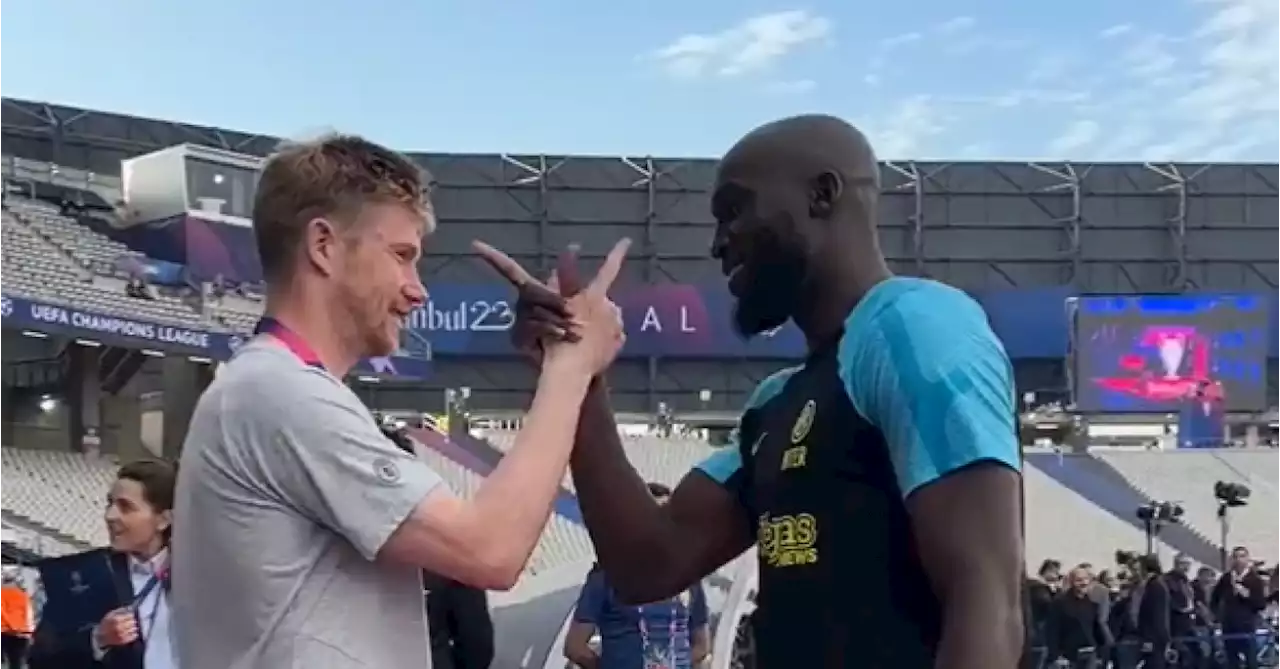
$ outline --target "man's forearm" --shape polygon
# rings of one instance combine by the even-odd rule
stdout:
[[[1017,596],[1008,597],[997,588],[987,589],[975,584],[968,587],[959,588],[945,597],[943,612],[943,629],[935,669],[1014,669],[1019,666],[1025,638],[1020,601]]]
[[[664,555],[665,520],[657,504],[649,493],[646,484],[628,460],[620,438],[604,380],[597,378],[590,384],[579,420],[573,453],[570,460],[575,486],[585,521],[601,564],[616,586],[627,588],[630,583],[667,572],[659,562]]]
[[[556,497],[559,493],[573,443],[575,429],[590,378],[574,369],[546,366],[540,378],[536,394],[512,449],[485,480],[474,499],[477,515],[489,528],[489,534],[521,554],[520,564],[527,561],[544,529]]]

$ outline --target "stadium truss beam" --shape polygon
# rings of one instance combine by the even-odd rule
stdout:
[[[178,144],[190,143],[258,156],[264,156],[280,144],[279,138],[181,123],[160,121],[98,111],[78,109],[60,105],[3,98],[0,103],[4,119],[4,132],[9,135],[48,140],[52,146],[50,158],[53,162],[67,164],[68,149],[73,145],[103,148],[132,155],[139,155]]]
[[[536,156],[537,164],[533,165],[507,154],[501,154],[499,159],[523,172],[505,185],[506,187],[536,185],[538,196],[534,211],[518,199],[511,199],[535,219],[538,226],[537,238],[540,251],[537,258],[539,267],[540,276],[545,276],[550,269],[551,262],[548,253],[548,228],[550,224],[548,184],[548,177],[566,163],[568,159],[563,158],[553,162],[549,161],[546,155]],[[503,192],[509,195],[510,191],[504,187]]]
[[[1081,226],[1083,217],[1081,181],[1092,168],[1087,166],[1081,172],[1077,172],[1076,167],[1070,163],[1066,163],[1059,170],[1036,163],[1027,163],[1029,167],[1039,172],[1061,180],[1061,183],[1041,188],[1040,192],[1048,193],[1067,192],[1070,198],[1070,211],[1066,216],[1054,218],[1062,224],[1066,238],[1064,253],[1070,264],[1069,275],[1063,283],[1074,283],[1081,274],[1083,259],[1081,237]],[[1052,212],[1045,212],[1052,217]]]
[[[634,188],[644,188],[646,193],[646,202],[644,214],[645,235],[643,248],[645,260],[644,279],[652,281],[659,272],[658,259],[660,254],[657,239],[659,233],[656,225],[658,216],[657,195],[658,180],[670,172],[665,170],[660,170],[651,156],[646,156],[640,164],[628,157],[620,158],[621,162],[635,171],[639,177],[630,185]]]
[[[948,164],[936,165],[927,170],[921,170],[916,161],[909,161],[904,164],[886,161],[884,167],[895,172],[904,178],[905,182],[896,186],[892,190],[910,193],[913,201],[913,210],[908,216],[908,232],[911,248],[911,258],[917,274],[921,276],[927,276],[925,245],[925,207],[926,183],[944,191],[944,187],[933,178],[947,168]]]
[[[1188,270],[1187,235],[1188,185],[1209,168],[1208,164],[1200,166],[1189,173],[1183,173],[1188,168],[1172,164],[1159,165],[1151,163],[1144,163],[1143,167],[1165,179],[1168,183],[1157,188],[1157,192],[1172,194],[1175,199],[1174,211],[1166,220],[1173,256],[1170,261],[1167,276],[1167,282],[1169,290],[1180,292],[1195,287]]]

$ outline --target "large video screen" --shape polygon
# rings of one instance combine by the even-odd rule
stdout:
[[[1076,304],[1073,331],[1075,404],[1082,412],[1176,412],[1190,401],[1210,399],[1229,411],[1254,411],[1264,409],[1267,305],[1259,295],[1203,295],[1199,296],[1136,296],[1080,297]]]

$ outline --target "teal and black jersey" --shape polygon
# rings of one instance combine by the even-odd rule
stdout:
[[[757,539],[760,569],[755,628],[759,667],[931,669],[940,634],[941,611],[919,559],[904,502],[913,492],[964,467],[988,461],[1019,469],[1011,364],[979,305],[961,291],[927,280],[895,277],[876,286],[847,317],[841,337],[813,351],[802,366],[780,371],[759,384],[739,421],[738,442],[698,465],[700,470],[733,491]]]

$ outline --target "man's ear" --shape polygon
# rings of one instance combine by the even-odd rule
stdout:
[[[844,183],[840,175],[832,171],[827,171],[820,174],[812,180],[810,188],[809,214],[813,219],[827,220],[831,215],[843,192]]]

